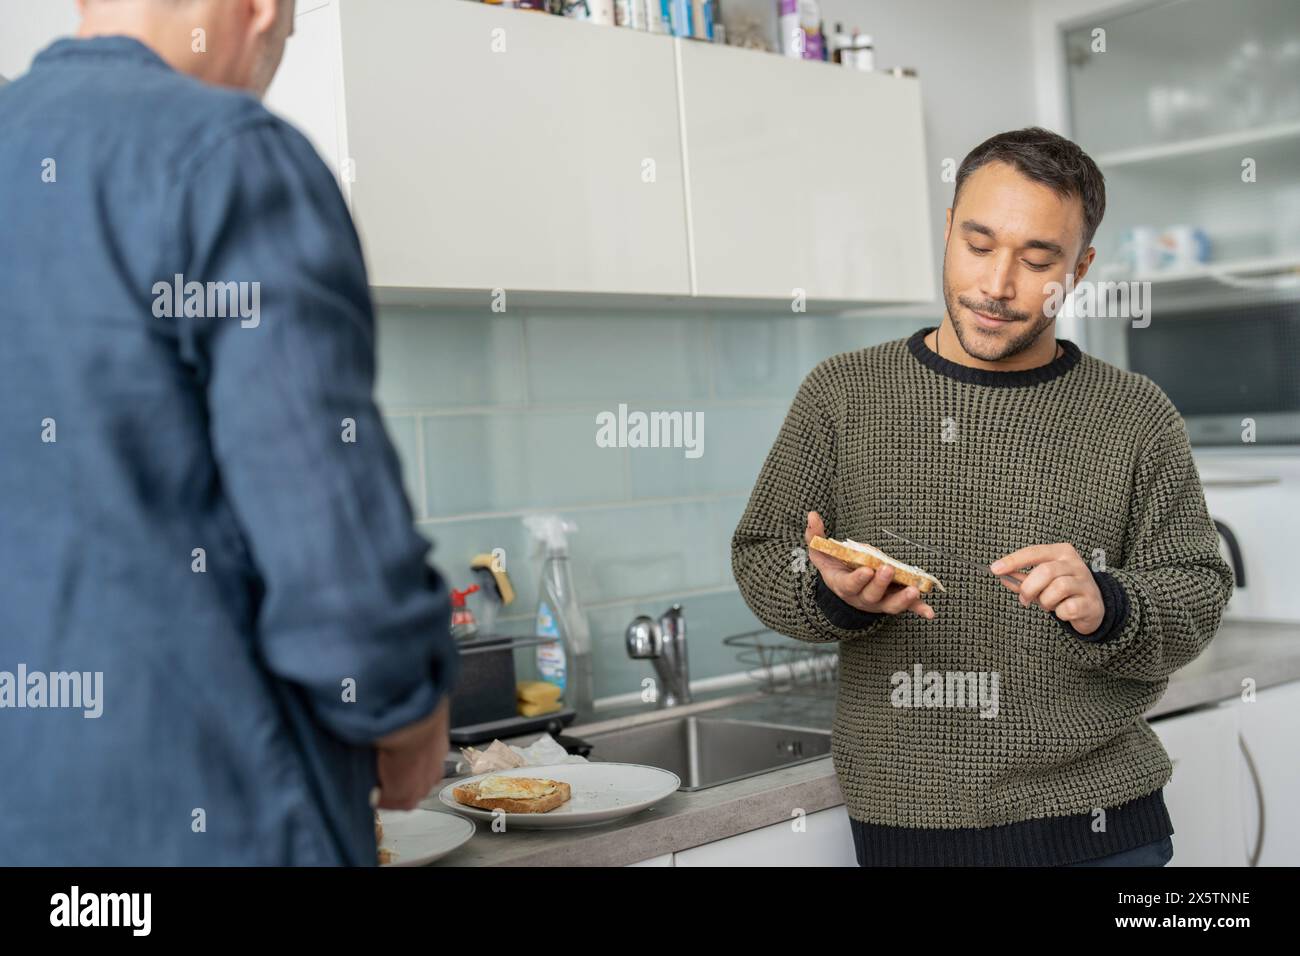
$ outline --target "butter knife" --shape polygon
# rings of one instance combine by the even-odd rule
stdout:
[[[947,559],[972,566],[989,574],[988,565],[966,558],[948,554],[936,548],[913,541],[888,529],[880,528],[883,533],[920,549],[931,552]],[[999,576],[1001,580],[1018,586],[1023,583],[1024,578],[1009,574],[1004,574]]]

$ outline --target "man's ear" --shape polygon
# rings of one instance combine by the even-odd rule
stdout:
[[[1086,251],[1077,264],[1075,270],[1075,280],[1076,284],[1084,279],[1090,268],[1095,258],[1096,252],[1095,247],[1090,246]]]
[[[950,206],[946,211],[946,216],[944,236],[944,245],[947,246],[951,231],[953,210]]]
[[[277,24],[281,7],[288,4],[290,0],[243,0],[249,6],[249,28],[255,35],[262,36],[270,33]]]

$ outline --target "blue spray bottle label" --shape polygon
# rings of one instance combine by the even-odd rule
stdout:
[[[536,654],[537,666],[542,679],[555,684],[563,690],[566,686],[566,657],[557,622],[547,602],[544,600],[539,603],[537,615],[536,636],[557,638],[554,642],[539,645]]]

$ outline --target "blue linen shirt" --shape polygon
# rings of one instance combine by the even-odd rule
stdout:
[[[373,740],[429,714],[454,683],[458,668],[444,580],[425,563],[429,543],[415,531],[394,451],[373,400],[374,321],[360,245],[337,185],[306,139],[248,95],[203,84],[172,69],[146,46],[126,36],[59,40],[37,57],[29,73],[0,89],[0,765],[0,864],[374,864],[375,846],[368,796],[377,781]],[[103,675],[99,717],[36,693],[31,674]]]

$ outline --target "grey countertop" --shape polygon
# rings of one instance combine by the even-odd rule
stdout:
[[[830,757],[823,758],[700,791],[675,793],[654,806],[621,821],[587,829],[494,832],[480,823],[477,835],[433,866],[623,865],[697,846],[789,819],[791,806],[811,813],[844,803]],[[1254,678],[1258,690],[1300,679],[1300,623],[1224,621],[1209,648],[1196,660],[1174,674],[1161,701],[1146,714],[1151,719],[1238,696],[1245,678]],[[707,711],[710,716],[755,720],[821,729],[830,728],[834,705],[833,695],[758,694],[743,688],[698,695],[693,704],[672,710],[675,716]],[[668,713],[642,705],[600,711],[598,719],[567,729],[573,735],[660,720]],[[420,805],[444,813],[434,794]],[[508,742],[529,743],[535,734]]]

